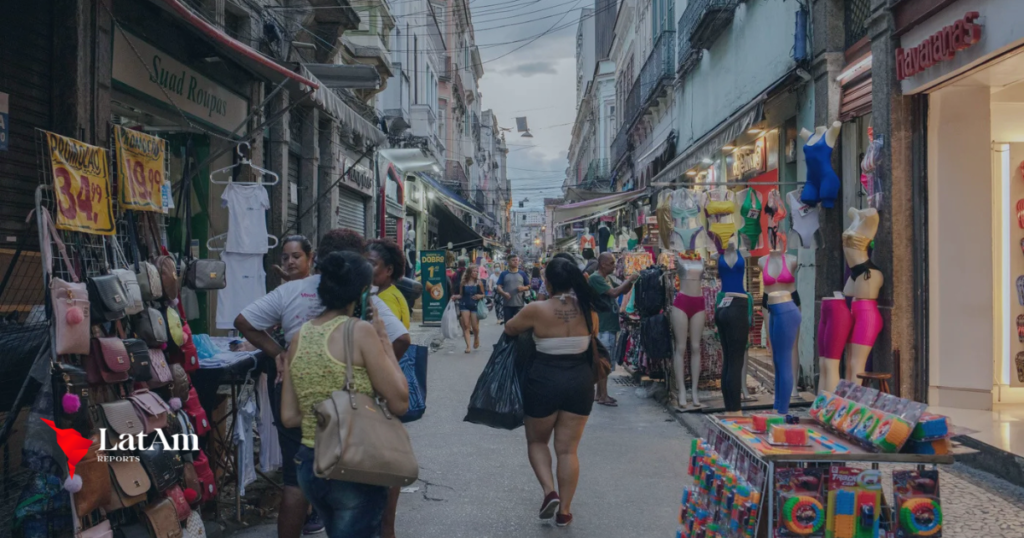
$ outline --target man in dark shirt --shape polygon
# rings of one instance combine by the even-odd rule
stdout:
[[[500,274],[497,283],[497,291],[504,299],[503,319],[507,321],[511,319],[524,307],[523,292],[531,290],[529,285],[530,279],[526,272],[519,268],[519,257],[513,253],[508,259],[508,269]]]

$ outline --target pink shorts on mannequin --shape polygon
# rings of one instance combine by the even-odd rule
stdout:
[[[821,300],[821,315],[818,328],[818,352],[820,357],[837,360],[841,359],[844,350],[849,339],[853,323],[852,315],[844,300]]]
[[[673,301],[672,305],[686,314],[688,318],[692,318],[694,314],[705,311],[704,297],[700,296],[690,296],[678,292]]]
[[[876,300],[854,300],[851,307],[853,322],[853,328],[849,343],[869,346],[873,346],[883,326],[883,320],[878,308]]]

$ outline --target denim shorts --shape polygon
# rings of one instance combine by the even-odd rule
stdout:
[[[311,502],[324,525],[328,538],[379,538],[382,518],[387,502],[388,488],[335,480],[329,480],[316,477],[313,471],[313,449],[301,445],[296,456],[298,482],[306,498]]]
[[[617,356],[615,358],[617,333],[613,332],[598,332],[598,339],[605,347],[609,352],[612,371],[616,370]]]

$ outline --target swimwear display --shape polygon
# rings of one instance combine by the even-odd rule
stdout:
[[[705,211],[709,222],[708,231],[716,237],[720,250],[726,245],[732,236],[737,230],[735,222],[720,222],[712,219],[713,216],[723,219],[731,215],[735,212],[735,203],[731,201],[711,201],[706,204]]]
[[[814,144],[807,143],[803,148],[807,167],[807,180],[804,186],[800,200],[809,205],[815,206],[819,203],[826,208],[832,208],[839,194],[840,186],[840,180],[832,166],[832,156],[833,148],[826,143],[826,135],[824,132]]]
[[[681,244],[681,248],[695,250],[695,243],[697,234],[704,229],[702,226],[690,228],[682,228],[691,219],[695,218],[699,215],[700,211],[698,204],[694,201],[692,197],[685,194],[681,194],[681,190],[675,193],[673,197],[673,203],[669,205],[671,214],[675,222],[674,231],[679,237]],[[674,200],[686,197],[683,204],[680,206],[674,203]]]
[[[800,296],[798,291],[794,291],[790,293],[793,303],[799,307],[801,304]],[[762,307],[764,310],[768,310],[768,293],[764,293],[762,296]]]
[[[873,346],[883,326],[883,320],[878,308],[876,300],[856,299],[852,304],[851,311],[853,322],[853,327],[850,339],[850,343],[868,346]]]
[[[792,358],[793,348],[802,317],[798,306],[791,301],[768,305],[770,313],[769,324],[769,339],[771,343],[775,373],[775,385],[774,408],[776,412],[783,414],[788,412],[794,384],[794,376]]]
[[[837,299],[833,300],[822,300],[821,307],[821,317],[818,328],[818,352],[820,357],[835,360],[840,360],[851,333],[853,325],[853,319],[851,311],[844,300]]]
[[[760,217],[762,210],[762,204],[757,194],[759,194],[752,188],[748,188],[746,197],[741,207],[741,213],[744,219],[744,224],[739,233],[747,237],[751,249],[756,248],[761,234],[761,228]]]
[[[688,318],[692,318],[696,313],[705,312],[705,307],[703,296],[691,296],[681,293],[677,293],[673,301],[672,306],[680,310],[686,314]]]
[[[767,200],[764,206],[764,211],[768,217],[766,229],[771,248],[774,249],[778,248],[779,225],[785,218],[787,213],[783,204],[780,193],[777,189],[773,189],[769,193]]]
[[[768,268],[770,260],[766,261],[765,269],[762,273],[762,281],[764,285],[769,286],[773,285],[777,283],[784,284],[790,284],[795,282],[795,278],[790,270],[788,266],[788,261],[783,256],[782,263],[782,268],[777,277],[772,277],[769,273]]]
[[[801,202],[795,191],[786,194],[792,220],[792,229],[799,235],[802,247],[807,248],[813,248],[813,239],[814,233],[820,228],[820,208],[810,206]]]
[[[737,253],[737,259],[734,265],[730,266],[726,260],[724,254],[718,258],[718,272],[722,285],[721,291],[728,293],[745,293],[744,284],[746,271],[744,258]]]

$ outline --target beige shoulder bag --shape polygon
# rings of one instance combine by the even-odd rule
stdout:
[[[352,385],[354,345],[354,330],[357,320],[352,318],[344,324],[346,375],[345,389],[332,392],[332,396],[313,407],[317,422],[315,437],[314,472],[317,477],[373,485],[390,487],[410,485],[417,480],[419,468],[409,437],[403,424],[389,412],[384,401],[355,391]]]

